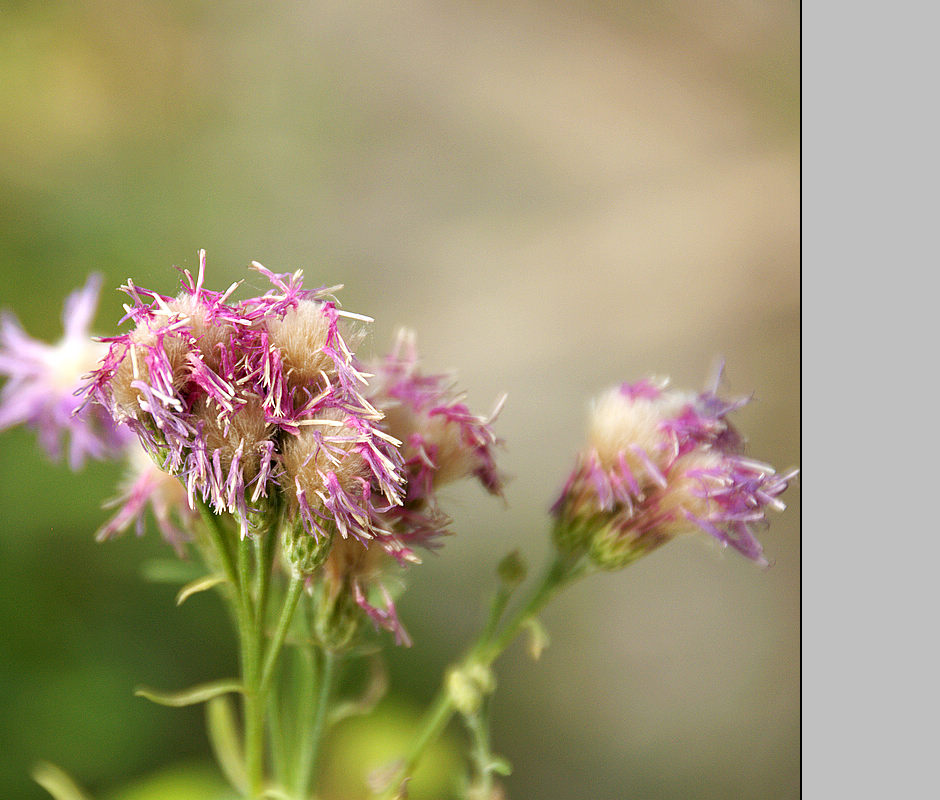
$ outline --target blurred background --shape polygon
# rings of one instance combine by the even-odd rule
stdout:
[[[344,307],[377,318],[366,354],[386,351],[399,324],[415,328],[428,370],[458,369],[472,408],[485,413],[502,391],[510,396],[497,425],[510,482],[504,505],[467,486],[448,494],[457,535],[412,573],[399,611],[417,646],[390,654],[394,692],[374,726],[341,731],[333,750],[330,800],[356,798],[357,770],[372,752],[394,754],[414,712],[432,695],[442,670],[478,630],[499,558],[518,547],[536,572],[548,555],[547,511],[581,441],[589,397],[612,384],[656,373],[690,389],[703,386],[724,358],[726,392],[755,398],[737,417],[754,456],[783,468],[798,464],[800,451],[799,138],[799,5],[791,0],[706,0],[495,3],[443,0],[242,3],[141,2],[32,3],[0,1],[0,303],[40,339],[59,337],[61,301],[93,271],[173,294],[179,266],[194,268],[199,247],[208,250],[210,287],[224,289],[255,259],[277,272],[304,268],[309,285],[344,283]],[[536,664],[518,643],[499,661],[493,746],[515,765],[505,785],[512,798],[795,798],[799,796],[799,486],[788,491],[789,510],[761,537],[773,566],[765,571],[696,537],[677,541],[626,570],[571,587],[543,615],[553,641]],[[0,445],[0,798],[46,798],[27,773],[38,758],[58,762],[99,797],[209,797],[201,711],[159,708],[131,695],[137,683],[172,689],[227,675],[236,652],[220,602],[206,594],[174,608],[175,587],[142,581],[142,565],[169,552],[153,533],[99,545],[91,539],[121,471],[112,464],[94,464],[77,475],[44,460],[28,431],[6,431]],[[95,332],[114,332],[122,295],[105,290]],[[122,786],[160,774],[133,795]]]

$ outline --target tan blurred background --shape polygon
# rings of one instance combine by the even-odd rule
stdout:
[[[702,387],[723,357],[727,392],[756,396],[738,417],[754,456],[783,468],[799,463],[799,6],[793,2],[429,2],[124,3],[103,1],[71,4],[0,3],[0,306],[14,310],[35,336],[58,336],[60,300],[92,270],[171,293],[176,283],[172,265],[194,266],[199,247],[208,249],[210,283],[221,290],[255,258],[278,272],[303,267],[311,285],[343,283],[346,308],[376,317],[371,349],[382,353],[400,324],[415,328],[427,368],[456,368],[475,408],[484,412],[502,391],[510,397],[496,428],[506,443],[503,465],[512,476],[504,507],[470,488],[451,493],[458,535],[414,573],[400,610],[417,646],[394,654],[391,666],[405,704],[429,698],[441,670],[475,631],[498,559],[518,546],[536,571],[547,554],[546,512],[579,444],[589,397],[612,384],[653,374],[671,376],[675,386]],[[788,509],[762,537],[773,566],[766,572],[695,539],[676,542],[625,571],[573,587],[544,614],[553,642],[536,665],[516,646],[500,661],[494,744],[516,767],[506,786],[512,798],[796,798],[799,793],[799,487],[793,487]],[[141,772],[206,753],[198,716],[150,710],[123,699],[137,682],[173,683],[216,677],[228,654],[224,630],[213,639],[216,655],[193,667],[191,639],[222,619],[218,608],[172,610],[172,591],[138,587],[139,563],[162,550],[154,538],[98,546],[88,542],[116,473],[99,466],[76,478],[34,455],[32,436],[7,433],[0,440],[2,522],[5,718],[2,796],[42,797],[23,777],[32,759],[59,760],[92,786],[108,788]],[[120,314],[119,296],[106,292],[97,331],[110,332]],[[61,607],[81,596],[72,620],[63,623]],[[112,653],[126,645],[138,655],[128,664]]]

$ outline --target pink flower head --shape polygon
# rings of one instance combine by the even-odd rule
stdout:
[[[95,313],[101,281],[100,275],[91,275],[83,288],[72,293],[67,299],[63,314],[64,337],[52,346],[29,337],[12,315],[4,314],[0,322],[0,373],[9,377],[0,394],[0,429],[25,424],[37,430],[41,444],[53,458],[59,458],[65,437],[69,440],[69,464],[74,469],[80,468],[86,457],[100,459],[118,454],[128,437],[101,408],[83,406],[82,400],[76,396],[83,384],[83,376],[93,368],[107,348],[90,337],[89,328]]]
[[[564,550],[586,549],[594,562],[605,568],[618,568],[681,533],[698,529],[761,565],[767,564],[754,530],[766,523],[766,509],[783,510],[780,496],[797,473],[796,469],[780,475],[770,466],[743,455],[743,441],[726,417],[747,401],[724,401],[711,391],[693,394],[667,390],[665,384],[648,380],[611,389],[594,402],[587,443],[552,510],[557,519],[556,540]]]
[[[490,494],[501,495],[504,480],[495,463],[495,450],[499,442],[491,427],[501,404],[487,417],[477,416],[470,411],[454,388],[453,380],[444,375],[428,375],[421,372],[413,334],[402,330],[391,353],[375,366],[370,399],[385,415],[385,425],[390,433],[402,442],[402,454],[407,481],[406,502],[390,511],[390,522],[404,542],[427,545],[444,532],[451,521],[440,509],[436,492],[442,486],[466,477],[476,478]]]
[[[503,480],[495,466],[494,451],[498,442],[490,426],[495,413],[486,419],[471,413],[446,376],[421,374],[412,335],[401,333],[391,354],[372,367],[373,376],[368,389],[368,402],[379,412],[379,423],[347,419],[343,423],[355,443],[356,451],[362,460],[381,471],[385,450],[374,447],[376,435],[400,443],[404,485],[402,503],[387,502],[377,515],[374,536],[383,547],[364,550],[351,542],[337,541],[320,569],[326,590],[325,608],[343,608],[358,621],[364,616],[377,628],[393,633],[398,644],[411,645],[410,637],[399,619],[392,595],[387,588],[390,555],[401,567],[420,561],[415,548],[434,548],[437,538],[446,533],[450,520],[439,507],[437,497],[439,487],[462,478],[474,477],[491,493],[500,494]],[[322,448],[311,462],[319,461],[318,469],[327,469]],[[372,426],[373,436],[361,435]],[[354,601],[344,605],[337,598]]]
[[[280,275],[254,263],[253,268],[269,279],[273,288],[263,295],[236,303],[230,301],[238,283],[219,293],[205,288],[205,251],[201,251],[197,277],[184,270],[180,294],[172,298],[128,284],[122,288],[131,299],[124,319],[135,323],[132,331],[107,339],[110,349],[87,385],[86,394],[106,407],[115,419],[131,427],[152,457],[185,484],[192,508],[198,495],[218,513],[229,512],[239,520],[242,536],[248,535],[248,519],[273,493],[285,496],[292,517],[301,519],[306,532],[317,537],[336,531],[365,543],[375,538],[377,514],[401,502],[403,479],[395,441],[375,426],[382,416],[363,396],[364,376],[341,327],[345,317],[365,318],[339,311],[329,289],[303,290],[301,272]]]

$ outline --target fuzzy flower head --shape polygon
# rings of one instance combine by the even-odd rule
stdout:
[[[64,439],[68,439],[69,463],[73,469],[79,468],[86,457],[103,458],[115,456],[127,440],[125,432],[117,427],[109,415],[100,407],[85,406],[76,393],[80,392],[85,374],[92,371],[108,347],[92,339],[88,331],[96,309],[101,280],[99,275],[91,275],[83,288],[72,293],[67,299],[63,314],[64,337],[53,346],[30,338],[12,315],[4,314],[0,322],[0,373],[9,377],[0,394],[0,430],[22,423],[37,430],[41,444],[54,459],[60,456]]]
[[[431,543],[436,536],[445,533],[450,521],[440,509],[437,494],[441,487],[465,478],[476,479],[489,494],[501,495],[504,480],[495,463],[495,453],[499,442],[491,427],[505,398],[500,398],[493,412],[486,416],[479,416],[469,410],[462,395],[455,390],[453,378],[440,374],[426,374],[421,371],[413,333],[401,330],[390,354],[373,367],[370,399],[385,415],[384,427],[403,444],[401,448],[408,483],[403,505],[391,510],[395,529],[401,531],[406,539]]]
[[[495,451],[498,441],[490,426],[499,408],[486,418],[472,414],[448,376],[422,373],[413,334],[401,331],[390,354],[370,367],[371,376],[367,396],[370,404],[382,414],[381,430],[400,444],[404,485],[402,504],[390,506],[379,514],[380,524],[376,537],[384,547],[365,550],[348,541],[336,540],[319,572],[323,594],[319,607],[329,622],[320,625],[322,637],[335,630],[349,631],[353,624],[337,624],[337,619],[360,620],[365,616],[374,626],[392,632],[399,644],[410,644],[410,639],[399,619],[388,584],[391,570],[390,555],[401,567],[419,561],[418,548],[434,548],[447,532],[451,521],[441,508],[436,494],[441,487],[466,478],[478,480],[486,491],[499,496],[504,481],[495,464]]]
[[[201,251],[197,277],[184,270],[180,293],[173,298],[127,283],[122,289],[130,298],[124,319],[134,326],[129,332],[103,340],[110,346],[85,392],[136,433],[144,448],[164,469],[184,482],[191,508],[199,497],[218,513],[229,513],[239,520],[242,537],[248,535],[250,515],[284,499],[291,517],[310,536],[329,539],[335,532],[364,544],[382,536],[378,515],[401,503],[403,481],[396,440],[377,426],[382,416],[362,394],[366,381],[350,344],[358,334],[345,329],[350,320],[369,320],[340,310],[328,289],[304,290],[301,272],[278,275],[255,263],[251,266],[273,286],[265,294],[236,303],[230,300],[239,283],[220,293],[205,288],[205,251]]]
[[[569,553],[586,550],[592,562],[606,569],[617,569],[682,533],[699,530],[761,565],[767,564],[753,530],[765,523],[767,509],[781,510],[785,507],[779,498],[797,471],[777,474],[772,467],[744,456],[742,439],[726,418],[747,401],[723,401],[712,390],[696,394],[667,390],[664,382],[646,380],[609,390],[594,401],[589,427],[588,441],[553,508],[556,544]]]

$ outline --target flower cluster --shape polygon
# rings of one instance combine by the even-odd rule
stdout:
[[[131,299],[125,318],[136,325],[130,332],[105,339],[110,349],[88,384],[87,395],[104,405],[118,422],[128,425],[164,470],[184,480],[192,508],[198,496],[217,513],[229,513],[238,518],[242,537],[249,534],[249,512],[260,511],[273,494],[287,499],[291,513],[311,536],[330,538],[334,532],[366,542],[382,534],[377,515],[401,503],[403,477],[395,440],[376,426],[381,415],[363,395],[366,378],[340,328],[341,317],[356,317],[340,310],[327,289],[303,290],[302,273],[276,274],[257,264],[252,264],[274,287],[263,295],[237,303],[228,302],[238,283],[221,293],[204,288],[205,254],[202,250],[196,278],[185,270],[180,295],[172,298],[128,284],[122,288]]]
[[[747,400],[725,401],[709,390],[696,395],[666,389],[663,382],[645,380],[610,390],[594,402],[587,443],[552,510],[556,518],[555,539],[561,549],[571,551],[586,550],[594,564],[609,569],[617,569],[681,533],[698,529],[760,564],[765,565],[762,548],[754,534],[754,527],[764,522],[767,509],[783,510],[779,497],[797,471],[777,474],[772,467],[743,455],[743,441],[726,417]]]
[[[370,367],[369,402],[383,413],[382,427],[400,444],[404,489],[401,504],[390,507],[380,513],[384,550],[402,565],[420,561],[414,547],[433,548],[447,531],[451,521],[441,508],[436,493],[440,487],[464,478],[476,478],[487,492],[500,496],[504,481],[495,464],[495,448],[499,443],[491,427],[502,401],[487,418],[472,414],[449,376],[421,372],[414,334],[402,330],[390,354]],[[408,635],[399,622],[390,593],[380,581],[384,558],[373,547],[367,551],[338,540],[329,552],[322,569],[332,604],[341,593],[350,594],[376,625],[393,632],[400,643],[408,643]],[[370,585],[379,593],[374,602],[367,598]]]
[[[413,335],[402,334],[392,352],[366,370],[353,353],[370,318],[340,310],[331,288],[303,289],[302,272],[280,274],[251,264],[273,287],[262,295],[234,302],[238,282],[221,293],[205,287],[205,251],[200,251],[197,276],[184,269],[180,293],[172,298],[127,282],[121,289],[130,297],[123,320],[134,327],[120,335],[93,340],[88,334],[101,280],[95,276],[67,301],[64,339],[54,347],[29,338],[12,317],[5,316],[0,334],[0,371],[9,376],[0,396],[0,428],[22,423],[32,424],[51,453],[58,454],[64,433],[71,438],[71,463],[77,468],[86,456],[125,458],[129,473],[119,495],[107,504],[117,510],[97,533],[104,540],[132,527],[142,534],[146,509],[151,508],[164,538],[183,554],[195,522],[198,502],[237,519],[242,538],[253,534],[255,521],[283,537],[281,545],[290,571],[325,585],[329,608],[359,609],[403,642],[408,642],[382,578],[389,556],[400,565],[420,562],[416,548],[433,548],[451,523],[437,501],[436,489],[459,478],[477,477],[487,491],[499,495],[503,483],[494,463],[495,438],[488,419],[472,415],[448,377],[421,373]]]
[[[389,555],[402,565],[420,561],[414,548],[433,547],[450,522],[435,499],[438,486],[473,475],[493,494],[502,490],[492,451],[497,443],[488,419],[474,416],[444,376],[421,374],[413,338],[403,335],[392,353],[367,372],[353,352],[370,318],[342,311],[331,294],[336,288],[303,289],[302,272],[277,274],[256,263],[251,266],[273,286],[261,296],[233,302],[237,282],[221,293],[205,287],[205,253],[201,251],[197,276],[184,269],[180,294],[171,298],[129,283],[121,288],[130,298],[123,321],[134,323],[127,333],[102,339],[107,350],[85,383],[83,415],[103,406],[119,426],[133,431],[158,469],[138,455],[115,516],[98,534],[104,539],[136,523],[140,531],[143,510],[149,504],[166,539],[180,548],[199,501],[238,520],[241,537],[252,535],[255,519],[283,531],[282,548],[291,571],[325,585],[328,610],[353,605],[406,643],[390,594],[380,580]]]

